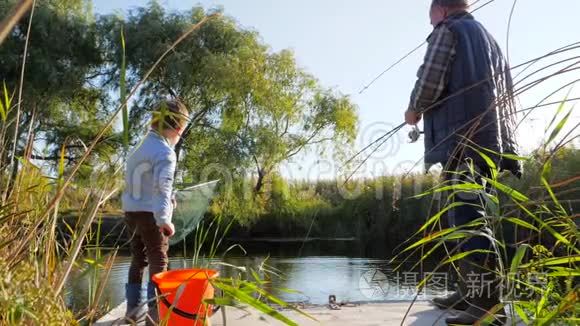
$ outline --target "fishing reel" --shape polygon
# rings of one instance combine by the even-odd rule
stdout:
[[[422,132],[417,126],[413,126],[413,129],[409,132],[408,136],[409,140],[410,143],[414,143],[418,141],[420,137],[421,134],[423,134],[423,130]]]

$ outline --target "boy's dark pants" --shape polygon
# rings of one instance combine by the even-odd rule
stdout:
[[[143,277],[145,267],[149,266],[149,274],[150,276],[167,270],[168,262],[168,237],[162,234],[155,222],[153,213],[149,212],[126,212],[125,214],[127,227],[133,236],[130,244],[132,257],[129,273],[128,284],[141,284]]]
[[[167,270],[168,262],[168,237],[162,234],[155,222],[154,215],[150,212],[126,212],[125,215],[128,228],[132,235],[131,246],[132,261],[129,270],[128,283],[126,287],[127,308],[126,317],[132,320],[136,320],[142,302],[141,291],[141,285],[145,267],[149,266],[149,273],[150,277],[156,274]],[[146,320],[146,325],[152,325],[158,322],[157,304],[154,298],[156,297],[155,286],[149,278],[147,285],[147,293],[148,317]]]

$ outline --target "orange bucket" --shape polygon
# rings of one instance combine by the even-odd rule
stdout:
[[[160,322],[167,321],[167,326],[180,325],[190,325],[201,326],[205,324],[205,319],[209,317],[219,309],[219,306],[213,307],[203,302],[206,299],[214,299],[214,289],[208,280],[218,277],[219,273],[218,271],[207,269],[183,269],[181,270],[173,270],[156,274],[151,278],[157,287],[159,318]]]

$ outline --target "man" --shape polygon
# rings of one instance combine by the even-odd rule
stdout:
[[[512,92],[512,80],[509,68],[497,43],[481,24],[469,13],[467,0],[433,0],[430,10],[431,23],[434,29],[428,40],[428,48],[424,63],[418,71],[418,79],[412,93],[409,107],[405,114],[405,122],[414,126],[424,117],[425,161],[427,165],[442,163],[446,168],[445,178],[448,182],[460,178],[461,173],[469,170],[468,166],[474,166],[479,172],[475,179],[481,182],[481,177],[489,176],[489,166],[474,148],[486,148],[497,154],[486,151],[498,167],[521,176],[521,163],[504,158],[501,154],[515,154],[517,147],[513,134],[515,113]],[[447,324],[460,325],[472,325],[491,316],[497,325],[505,323],[505,312],[500,303],[500,290],[495,276],[487,288],[478,291],[468,289],[466,282],[475,275],[484,286],[485,281],[495,269],[497,256],[481,254],[471,254],[458,263],[460,278],[458,291],[447,297],[434,299],[433,304],[444,309],[456,309],[460,311],[458,315],[446,319]],[[480,199],[475,193],[457,193],[453,200],[474,205],[462,205],[450,210],[448,216],[450,224],[457,226],[466,224],[483,216],[475,205],[480,205]],[[463,243],[459,250],[465,252],[475,250],[490,250],[491,244],[486,237],[473,237]]]

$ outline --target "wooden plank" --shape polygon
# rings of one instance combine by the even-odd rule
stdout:
[[[386,302],[384,303],[372,303],[356,304],[336,310],[331,310],[325,306],[313,306],[307,307],[303,310],[318,320],[318,322],[309,319],[293,311],[282,311],[285,315],[300,325],[310,326],[319,325],[340,325],[367,326],[400,325],[410,304],[409,302]],[[279,322],[254,310],[244,311],[230,307],[226,307],[226,325],[223,321],[223,314],[219,312],[211,318],[211,326],[248,326],[271,325],[284,325]],[[427,302],[417,302],[412,307],[403,325],[423,326],[445,326],[445,317],[451,314],[437,309]],[[111,326],[120,324],[115,322],[121,319],[125,311],[124,303],[105,316],[95,325],[100,326]],[[525,325],[520,322],[515,325]]]

